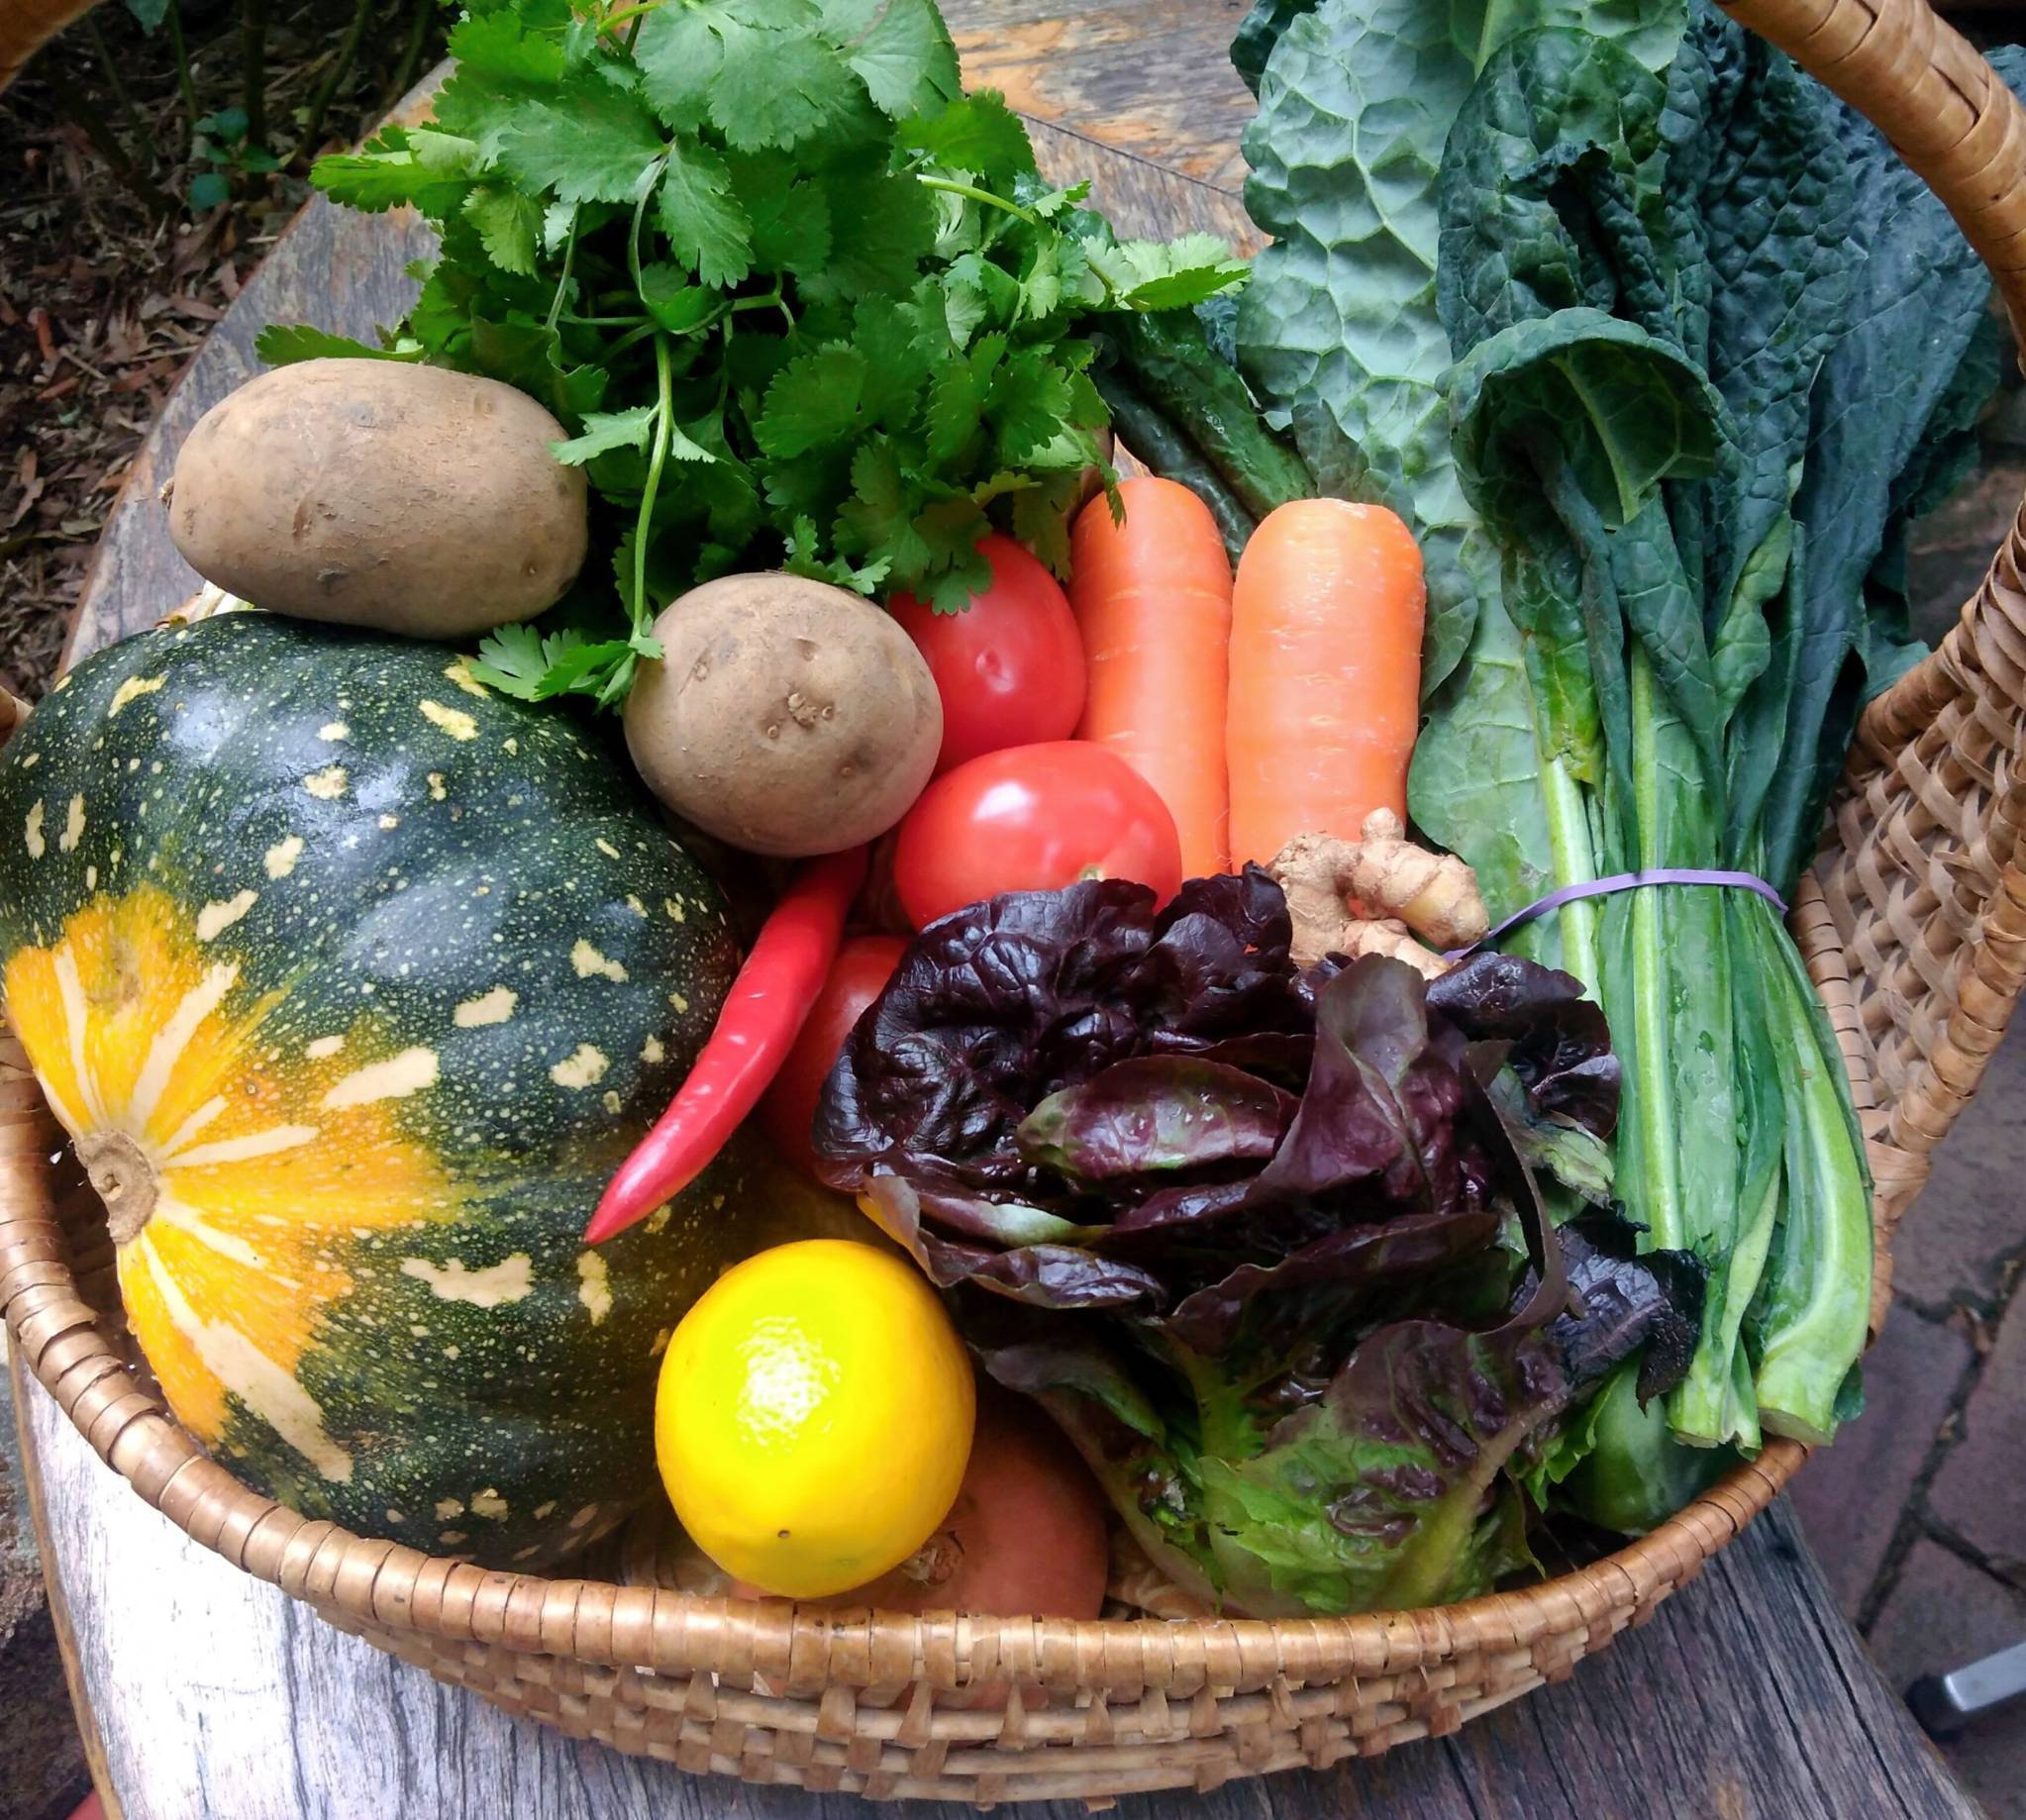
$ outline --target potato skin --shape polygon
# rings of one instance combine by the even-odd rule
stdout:
[[[204,414],[185,441],[166,496],[172,542],[201,576],[262,608],[294,617],[364,626],[417,637],[451,639],[534,616],[556,602],[583,563],[587,542],[586,482],[582,471],[557,462],[547,445],[567,435],[554,417],[528,395],[495,380],[429,366],[362,358],[327,358],[276,368],[250,381]]]
[[[872,839],[896,822],[928,782],[942,739],[942,706],[934,680],[913,642],[882,609],[845,590],[783,572],[724,576],[677,597],[654,624],[664,658],[643,662],[624,709],[628,745],[638,770],[662,803],[707,833],[749,852],[784,858],[835,852]]]

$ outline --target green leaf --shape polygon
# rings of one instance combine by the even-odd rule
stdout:
[[[728,159],[733,194],[751,222],[752,257],[756,270],[819,273],[830,259],[832,238],[829,200],[822,184],[806,173],[800,161],[790,154],[778,152],[737,154]]]
[[[668,162],[657,199],[657,218],[677,258],[695,271],[706,286],[725,288],[743,281],[752,267],[751,224],[733,196],[729,172],[722,157],[698,140],[679,136],[668,152]]]
[[[643,267],[640,289],[641,300],[662,328],[679,335],[690,334],[716,314],[722,301],[715,291],[689,281],[680,269],[662,261]]]
[[[939,467],[955,463],[981,428],[987,384],[967,359],[958,358],[938,363],[931,381],[926,412],[927,455]]]
[[[847,47],[846,56],[881,112],[896,118],[912,115],[960,95],[961,75],[957,53],[947,28],[931,0],[887,0],[871,26]]]
[[[189,207],[194,211],[204,211],[221,205],[230,200],[231,190],[229,180],[225,175],[211,170],[194,176],[188,185],[187,196]]]
[[[1024,122],[1007,106],[1000,92],[987,89],[972,92],[932,113],[902,121],[897,140],[904,149],[922,153],[930,162],[978,175],[988,187],[1010,187],[1013,177],[1034,174],[1037,165]]]
[[[290,325],[270,324],[261,330],[255,342],[256,356],[268,365],[278,366],[316,358],[373,358],[414,362],[420,357],[420,350],[411,343],[401,350],[376,347],[302,324]]]
[[[535,627],[525,624],[508,624],[497,629],[481,641],[477,659],[470,666],[472,678],[520,700],[537,700],[539,684],[548,667],[543,639]]]
[[[431,169],[411,146],[406,131],[390,127],[383,130],[356,153],[329,153],[316,160],[311,172],[311,184],[334,202],[365,212],[375,212],[406,204],[437,221],[458,207],[470,186],[467,177]]]
[[[249,145],[240,151],[237,161],[241,169],[250,173],[264,174],[281,168],[281,160],[272,152],[261,147]]]
[[[516,9],[503,9],[495,12],[466,15],[449,34],[448,49],[462,70],[480,76],[543,89],[559,83],[565,75],[565,58],[561,47],[548,37],[527,32]]]
[[[1228,243],[1213,235],[1195,233],[1166,244],[1143,241],[1111,242],[1100,236],[1083,236],[1077,245],[1090,265],[1114,291],[1116,305],[1134,310],[1155,311],[1192,307],[1243,282],[1250,266],[1233,256]]]
[[[1534,0],[1507,7],[1469,0],[1454,12],[1412,0],[1323,0],[1311,13],[1289,19],[1284,5],[1264,37],[1273,42],[1261,112],[1244,136],[1248,208],[1268,239],[1240,297],[1238,327],[1241,365],[1276,428],[1288,424],[1303,399],[1316,406],[1301,452],[1322,490],[1391,507],[1407,521],[1423,548],[1430,593],[1422,687],[1432,693],[1468,647],[1478,603],[1497,582],[1455,472],[1443,384],[1451,350],[1435,307],[1439,174],[1449,131],[1484,62],[1503,40],[1537,27],[1571,26],[1622,42],[1648,70],[1666,68],[1678,41],[1683,10],[1672,0]]]
[[[906,175],[879,174],[837,178],[828,185],[834,238],[833,257],[824,278],[837,294],[851,298],[879,293],[901,297],[913,289],[920,262],[931,254],[936,241],[936,215],[931,193]]]
[[[761,450],[774,458],[793,457],[814,449],[846,440],[861,424],[861,401],[869,372],[865,354],[853,348],[835,345],[795,358],[782,368],[767,389],[764,407],[754,429]]]
[[[583,431],[575,438],[551,444],[551,452],[557,460],[567,465],[580,465],[598,455],[621,449],[645,450],[658,412],[657,406],[647,405],[612,413],[589,413],[583,419]]]
[[[711,0],[673,0],[644,17],[635,50],[648,99],[661,119],[679,131],[693,131],[708,120],[736,150],[799,145],[849,109],[853,99],[853,78],[835,50],[816,33],[817,9],[793,0],[767,0],[736,7]]]
[[[444,175],[470,175],[479,158],[480,149],[474,140],[430,128],[416,128],[407,131],[408,147],[425,169]]]
[[[553,98],[518,102],[498,137],[501,165],[526,189],[576,203],[631,201],[645,176],[665,149],[661,134],[650,112],[629,92],[584,73],[573,73],[558,84]]]
[[[1070,573],[1069,520],[1081,486],[1080,474],[1064,474],[1040,487],[1027,486],[1012,493],[1012,522],[1014,535],[1061,580],[1066,581]]]
[[[462,212],[478,231],[487,255],[502,269],[528,276],[535,274],[537,238],[543,213],[535,200],[517,191],[483,185],[473,188],[462,205]]]
[[[992,379],[985,414],[995,433],[999,459],[1004,465],[1022,465],[1038,451],[1051,444],[1069,423],[1072,400],[1068,374],[1053,359],[1047,348],[1024,348],[1015,352]]]
[[[161,24],[166,15],[168,0],[124,0],[128,11],[141,25],[145,33],[151,36]]]

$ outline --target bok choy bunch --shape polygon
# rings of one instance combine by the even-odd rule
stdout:
[[[1238,356],[1324,490],[1389,504],[1423,537],[1430,570],[1429,710],[1409,792],[1417,824],[1473,863],[1495,919],[1565,885],[1656,867],[1743,870],[1790,892],[1807,859],[1861,702],[1911,660],[1901,583],[1906,520],[1959,472],[1968,426],[1996,376],[1985,278],[1945,214],[1867,123],[1710,6],[1536,0],[1498,9],[1404,0],[1261,1],[1240,44],[1261,81],[1247,202],[1273,239],[1239,306]],[[1505,944],[1582,978],[1605,1008],[1624,1071],[1615,1191],[1650,1246],[1690,1251],[1708,1270],[1700,1337],[1686,1374],[1665,1399],[1666,1430],[1690,1445],[1755,1447],[1766,1432],[1824,1440],[1848,1408],[1871,1296],[1870,1185],[1837,1047],[1775,909],[1749,890],[1674,883],[1569,903]],[[1695,1476],[1622,1373],[1544,1465],[1537,1490],[1585,1466],[1589,1513],[1623,1528],[1657,1521]]]

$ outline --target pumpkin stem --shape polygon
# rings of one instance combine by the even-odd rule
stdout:
[[[153,1166],[134,1138],[122,1130],[90,1132],[77,1139],[75,1148],[92,1184],[107,1208],[110,1235],[116,1246],[122,1249],[141,1234],[155,1205],[159,1182]]]

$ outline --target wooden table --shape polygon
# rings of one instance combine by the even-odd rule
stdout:
[[[72,1683],[107,1811],[140,1820],[282,1820],[287,1817],[577,1820],[723,1814],[769,1819],[858,1811],[851,1801],[695,1778],[508,1717],[374,1651],[190,1542],[104,1467],[16,1359],[14,1369],[31,1497]],[[1870,1666],[1781,1504],[1648,1626],[1581,1667],[1572,1679],[1437,1740],[1331,1771],[1231,1786],[1195,1804],[1205,1817],[1263,1813],[1416,1820],[1607,1820],[1638,1815],[1698,1820],[1944,1820],[1977,1814]],[[1044,169],[1059,180],[1085,173],[1122,229],[1152,236],[1204,226],[1249,243],[1236,142],[1251,103],[1223,58],[1240,0],[945,0],[972,81],[1000,86],[1032,118]],[[171,551],[153,494],[196,416],[257,369],[252,340],[265,321],[302,319],[357,335],[398,316],[414,288],[402,267],[429,244],[419,228],[316,205],[307,210],[209,340],[152,435],[109,524],[69,644],[72,658],[148,625],[193,590],[196,579]],[[1173,1797],[1124,1802],[1134,1815],[1174,1814]]]

